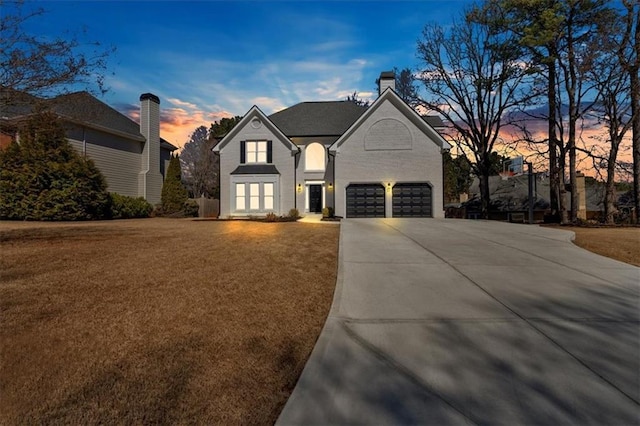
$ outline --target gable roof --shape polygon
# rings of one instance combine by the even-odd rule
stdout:
[[[322,136],[340,136],[366,111],[366,107],[357,105],[349,101],[327,101],[323,102],[303,102],[286,109],[270,115],[269,118],[287,137]]]
[[[108,105],[99,100],[87,92],[77,92],[68,94],[61,95],[51,99],[46,102],[53,112],[68,120],[84,124],[88,124],[99,129],[109,130],[113,130],[126,135],[133,139],[144,141],[144,137],[140,133],[140,128],[138,124],[129,118]]]
[[[271,132],[287,147],[292,151],[299,151],[299,149],[260,109],[254,105],[236,125],[220,140],[216,144],[212,149],[213,152],[219,152],[225,146],[246,126],[255,118],[260,119],[264,125],[268,127]]]
[[[450,149],[450,145],[433,127],[426,118],[431,116],[422,117],[413,109],[391,88],[387,88],[348,129],[329,148],[332,152],[337,152],[344,141],[350,137],[361,124],[387,100],[390,102],[416,126],[439,146],[443,149]],[[435,117],[440,121],[439,117]]]
[[[140,132],[139,124],[87,92],[83,91],[60,95],[54,98],[44,99],[22,92],[13,91],[11,94],[7,93],[9,89],[3,91],[3,101],[10,95],[18,102],[11,103],[3,102],[2,118],[3,120],[19,119],[32,114],[38,105],[47,108],[65,120],[145,143],[146,139]],[[161,147],[174,152],[179,148],[160,137]]]

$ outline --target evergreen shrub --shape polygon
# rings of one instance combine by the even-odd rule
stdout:
[[[0,219],[23,220],[50,220],[54,221],[103,219],[109,216],[110,202],[105,179],[92,161],[81,157],[67,141],[63,125],[53,113],[43,112],[32,117],[19,130],[19,142],[12,142],[5,151],[0,152]]]

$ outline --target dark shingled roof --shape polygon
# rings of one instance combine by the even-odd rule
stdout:
[[[325,101],[321,102],[303,102],[269,116],[270,120],[288,137],[323,136],[342,136],[351,125],[366,111],[367,107],[357,105],[349,101]],[[440,128],[445,127],[440,117],[427,115],[422,117],[431,127]]]
[[[426,115],[421,117],[431,126],[435,128],[440,128],[444,127],[444,124],[441,118],[437,116],[432,116]]]
[[[251,164],[247,165],[242,165],[238,166],[235,170],[231,172],[231,175],[239,175],[246,174],[250,175],[269,174],[280,174],[276,167],[274,165],[264,164]]]
[[[120,132],[135,140],[144,141],[144,137],[141,135],[139,124],[93,96],[87,92],[76,92],[62,95],[49,99],[41,99],[25,93],[15,91],[11,92],[13,103],[3,102],[9,97],[8,88],[2,91],[3,100],[0,117],[9,119],[32,114],[35,106],[39,104],[50,109],[58,115],[73,122],[84,123],[108,130]],[[172,151],[179,149],[161,137],[161,147]],[[144,94],[151,97],[156,95]]]
[[[366,108],[349,101],[328,101],[326,102],[303,102],[286,109],[270,115],[269,118],[287,137],[320,136],[340,136],[365,112]]]
[[[86,92],[77,92],[59,96],[48,101],[52,111],[61,116],[77,121],[90,123],[104,128],[116,130],[131,136],[132,138],[141,139],[140,129],[139,125],[129,118],[106,104],[100,101],[90,94]]]

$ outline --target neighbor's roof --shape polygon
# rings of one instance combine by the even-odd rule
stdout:
[[[361,106],[349,101],[328,101],[324,102],[303,102],[286,109],[270,115],[269,118],[287,137],[320,136],[340,136],[366,111],[366,107]]]
[[[17,101],[10,104],[3,102],[1,114],[2,118],[10,119],[28,115],[32,113],[37,105],[48,108],[56,114],[67,120],[87,125],[98,129],[117,133],[135,140],[142,141],[146,139],[141,135],[139,124],[123,114],[96,98],[88,92],[83,91],[60,95],[49,99],[42,99],[22,92],[12,91],[12,97]],[[161,147],[173,151],[179,148],[161,138]]]
[[[48,103],[52,111],[61,116],[76,121],[89,123],[107,129],[116,130],[131,136],[132,138],[139,139],[142,137],[139,125],[132,120],[108,105],[102,102],[87,92],[77,92],[58,96],[49,100]]]

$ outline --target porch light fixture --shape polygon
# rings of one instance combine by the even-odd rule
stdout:
[[[388,182],[387,185],[387,191],[390,192],[391,192],[391,182]]]
[[[299,183],[298,182],[297,189],[300,194],[302,191],[302,185]]]
[[[334,188],[333,187],[333,186],[332,182],[329,182],[328,187],[330,189]]]

